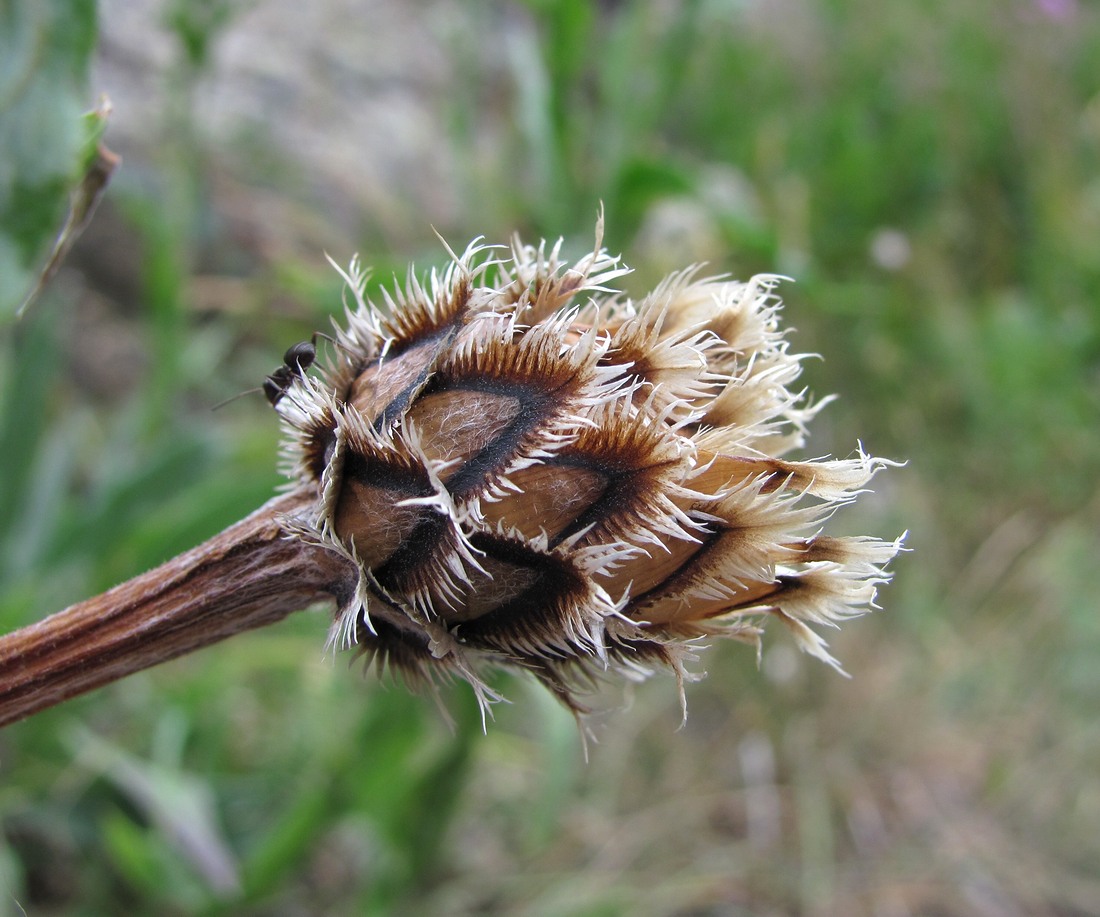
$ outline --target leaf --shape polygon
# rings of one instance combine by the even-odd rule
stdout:
[[[237,892],[240,886],[236,860],[219,826],[214,796],[207,782],[178,769],[158,765],[129,754],[81,727],[74,727],[68,740],[84,766],[108,780],[154,825],[161,836],[173,846],[215,895],[227,897]],[[117,833],[114,840],[123,842],[119,849],[132,853],[130,838]],[[133,857],[131,862],[139,874],[150,865],[141,857]]]
[[[56,239],[59,259],[87,219],[109,172],[100,161],[98,139],[102,129],[102,117],[83,117],[88,67],[96,35],[95,0],[0,0],[0,322],[11,318],[36,283]],[[74,215],[65,221],[67,204]]]

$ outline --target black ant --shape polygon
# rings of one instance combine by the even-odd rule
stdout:
[[[332,338],[321,332],[315,332],[308,341],[302,341],[293,345],[284,353],[283,364],[266,377],[261,387],[244,392],[216,405],[215,410],[240,397],[255,391],[262,391],[273,408],[287,394],[295,378],[303,373],[315,362],[317,354],[316,340],[319,336],[338,346]]]
[[[304,341],[294,344],[285,352],[282,365],[265,378],[262,389],[270,404],[274,407],[286,395],[295,377],[310,367],[316,359],[316,340],[320,333],[315,333],[309,341]]]

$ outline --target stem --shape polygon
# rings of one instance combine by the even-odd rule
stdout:
[[[349,562],[323,548],[286,538],[285,518],[303,513],[317,498],[312,489],[302,488],[278,497],[208,541],[153,570],[0,639],[0,727],[79,694],[247,630],[269,625],[308,605],[346,593],[355,576]]]

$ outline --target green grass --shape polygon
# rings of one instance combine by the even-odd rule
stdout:
[[[457,245],[470,236],[563,235],[586,248],[599,201],[606,205],[609,244],[638,269],[629,289],[640,293],[666,270],[707,258],[718,271],[791,273],[783,291],[796,349],[824,355],[805,368],[811,390],[843,396],[814,422],[809,454],[847,454],[856,443],[910,464],[876,478],[877,493],[837,521],[854,531],[912,535],[880,614],[848,626],[830,642],[855,679],[847,681],[769,639],[760,671],[746,647],[712,647],[707,680],[689,688],[691,718],[682,732],[669,679],[638,688],[628,711],[612,691],[587,765],[569,717],[534,688],[515,680],[486,737],[467,691],[443,692],[457,726],[450,732],[430,700],[381,686],[321,654],[326,620],[310,613],[75,700],[0,732],[0,914],[492,914],[529,915],[1100,914],[1098,774],[1100,466],[1100,13],[1080,2],[1063,21],[1036,4],[974,0],[886,6],[861,0],[806,4],[536,2],[458,6],[446,44],[456,70],[439,135],[459,173],[460,215],[365,213],[361,238],[347,240],[384,281],[409,260],[443,262],[431,224]],[[338,311],[339,284],[315,247],[282,253],[274,263],[238,247],[213,185],[248,170],[214,161],[187,105],[224,30],[250,27],[239,8],[210,3],[191,16],[176,10],[175,104],[164,115],[172,142],[143,170],[122,168],[89,237],[117,229],[125,247],[86,247],[21,324],[5,328],[0,366],[0,628],[12,629],[134,574],[207,537],[261,503],[276,485],[274,417],[256,394],[211,414],[209,406],[260,381],[284,351]],[[255,135],[238,138],[240,155],[259,168],[235,192],[302,200],[290,153]],[[498,16],[509,16],[516,45],[487,72],[479,39]],[[107,344],[132,340],[145,368],[112,364]],[[882,238],[904,241],[902,261],[882,264],[871,251]],[[92,268],[108,254],[124,284]]]

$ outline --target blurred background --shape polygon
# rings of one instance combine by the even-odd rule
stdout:
[[[0,732],[0,914],[521,915],[556,917],[782,915],[1100,915],[1100,7],[1086,0],[764,0],[448,2],[444,0],[100,0],[96,25],[92,0],[7,0],[0,91],[53,66],[65,70],[0,138],[8,170],[46,112],[88,110],[104,92],[115,107],[104,139],[124,159],[102,205],[46,294],[19,323],[4,319],[0,372],[0,630],[14,629],[168,559],[262,504],[277,485],[277,420],[259,393],[211,411],[212,405],[260,383],[289,345],[329,326],[342,286],[323,255],[374,265],[374,285],[447,261],[433,226],[458,250],[471,238],[566,237],[571,253],[588,252],[600,201],[606,207],[607,245],[636,269],[625,289],[640,295],[667,271],[699,261],[739,277],[780,272],[793,349],[824,356],[805,365],[810,392],[841,396],[814,421],[806,454],[848,456],[857,446],[909,464],[876,477],[875,492],[834,519],[836,532],[910,538],[877,611],[829,638],[849,681],[768,633],[760,668],[747,646],[712,646],[682,730],[673,679],[606,694],[587,764],[571,717],[524,679],[509,679],[486,735],[464,686],[443,692],[453,731],[433,704],[323,655],[325,614],[307,613],[72,701]],[[0,234],[15,235],[22,210],[0,208]]]

